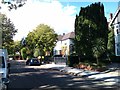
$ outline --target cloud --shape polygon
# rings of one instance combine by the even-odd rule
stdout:
[[[18,32],[14,38],[14,40],[21,40],[21,38],[26,37],[29,31],[31,31],[37,27],[37,25],[41,24],[43,23],[48,25],[55,30],[55,32],[59,34],[66,33],[73,31],[74,31],[74,25],[75,17],[77,10],[76,12],[76,7],[74,6],[66,5],[68,6],[63,6],[59,1],[55,0],[54,0],[50,2],[47,1],[49,0],[45,0],[48,2],[40,2],[39,0],[37,1],[28,0],[28,2],[22,7],[16,10],[13,10],[9,12],[7,11],[6,15],[9,17],[14,24],[16,28],[17,30],[18,28]]]

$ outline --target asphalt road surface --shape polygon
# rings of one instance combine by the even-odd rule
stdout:
[[[26,67],[25,62],[21,61],[11,61],[11,65],[10,78],[10,83],[8,87],[8,90],[19,90],[17,89],[24,90],[45,90],[43,89],[52,90],[86,90],[90,89],[94,90],[98,89],[96,90],[103,88],[105,89],[106,87],[100,85],[100,87],[98,81],[93,80],[89,80],[85,78],[80,78],[80,77],[67,74],[64,73],[59,71],[47,68],[43,68],[40,66],[27,66]],[[107,87],[108,90],[111,90],[109,89],[111,88]]]

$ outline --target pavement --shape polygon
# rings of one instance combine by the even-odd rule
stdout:
[[[53,64],[49,64],[41,65],[42,68],[48,68],[58,70],[65,73],[77,76],[82,78],[86,78],[92,80],[94,80],[99,82],[101,83],[97,83],[102,85],[100,86],[104,85],[109,86],[107,85],[111,86],[115,86],[119,88],[120,88],[120,68],[118,64],[115,64],[117,63],[108,66],[109,69],[103,72],[94,71],[90,71],[81,69],[73,68],[74,67],[69,67],[66,65],[62,65],[51,63]]]

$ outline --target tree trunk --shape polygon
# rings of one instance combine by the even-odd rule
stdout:
[[[96,58],[97,66],[99,64],[99,60],[97,56]]]

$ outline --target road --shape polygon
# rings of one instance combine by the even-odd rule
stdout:
[[[67,90],[65,89],[74,90],[83,90],[81,89],[85,90],[86,88],[86,90],[90,89],[90,90],[92,89],[93,90],[97,88],[97,90],[102,88],[112,88],[108,86],[107,87],[103,85],[101,86],[99,82],[94,80],[90,80],[86,78],[80,78],[80,77],[67,74],[64,73],[59,71],[48,68],[44,68],[41,66],[26,66],[24,61],[11,61],[11,66],[10,79],[10,83],[8,87],[9,87],[8,90],[19,90],[17,89],[24,90],[38,90],[45,89],[50,90],[48,89],[61,90]]]

